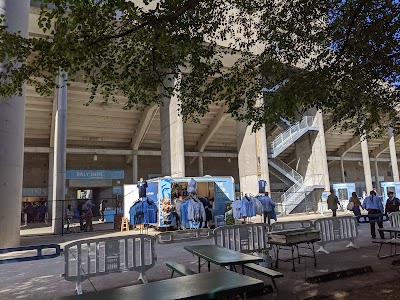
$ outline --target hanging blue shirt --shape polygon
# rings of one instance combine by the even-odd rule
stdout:
[[[130,224],[132,225],[143,224],[144,222],[144,216],[143,203],[139,201],[139,202],[134,203],[131,207],[129,211],[130,217]]]
[[[242,205],[241,212],[243,217],[252,217],[256,215],[255,210],[254,200],[250,197],[247,197],[247,199],[246,196],[242,198]]]
[[[188,209],[189,201],[186,201],[182,203],[180,207],[181,211],[181,223],[188,226],[185,227],[189,227],[188,222]]]
[[[265,189],[267,185],[267,182],[265,180],[261,180],[257,183],[259,184],[259,193],[265,194],[263,193],[265,193]]]
[[[153,201],[149,201],[145,200],[147,201],[143,201],[144,220],[144,223],[147,224],[157,223],[157,208],[154,202]]]

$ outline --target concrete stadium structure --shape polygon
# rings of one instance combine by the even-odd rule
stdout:
[[[121,104],[113,103],[104,104],[98,98],[89,106],[83,105],[89,100],[90,94],[85,85],[78,81],[57,91],[50,97],[39,96],[33,86],[26,86],[22,97],[16,97],[0,104],[0,214],[0,247],[17,245],[19,241],[20,211],[22,200],[32,197],[40,197],[49,201],[76,198],[77,189],[96,189],[100,198],[113,198],[123,184],[135,182],[141,177],[146,178],[158,176],[233,176],[241,192],[258,194],[258,180],[263,179],[268,182],[268,190],[272,192],[286,192],[286,201],[290,204],[287,213],[293,212],[306,195],[320,195],[322,191],[329,190],[333,182],[354,182],[360,190],[380,189],[378,181],[399,181],[398,163],[396,147],[399,138],[388,128],[388,135],[376,140],[362,140],[352,132],[343,132],[332,125],[330,117],[312,109],[295,124],[289,124],[285,121],[253,133],[247,125],[236,121],[226,113],[223,105],[210,105],[210,111],[196,123],[184,123],[177,113],[178,104],[181,99],[163,99],[164,106],[143,107],[127,111],[122,109],[123,97],[116,97]],[[37,25],[38,9],[29,5],[29,1],[0,0],[0,11],[6,15],[11,30],[21,30],[24,36],[43,34]],[[67,170],[124,170],[123,178],[89,178],[85,181],[67,176]],[[53,205],[53,214],[58,216],[63,206]],[[60,232],[56,224],[53,231]]]

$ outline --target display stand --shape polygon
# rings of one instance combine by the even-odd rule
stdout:
[[[127,218],[122,218],[121,227],[121,232],[124,231],[128,231],[130,230],[129,226],[130,226],[129,222]]]

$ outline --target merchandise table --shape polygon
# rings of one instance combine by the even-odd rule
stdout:
[[[262,289],[264,285],[263,281],[247,276],[232,272],[228,270],[219,270],[211,272],[173,278],[150,283],[119,288],[80,295],[76,295],[67,297],[59,298],[61,300],[111,300],[115,299],[122,300],[163,300],[186,299],[213,299],[225,296],[229,296],[239,294],[243,294],[246,300],[246,293]]]
[[[241,265],[242,269],[242,274],[244,274],[244,265],[247,263],[255,263],[263,261],[263,259],[259,257],[251,255],[238,252],[230,249],[215,245],[196,245],[192,246],[185,246],[184,249],[193,254],[198,256],[198,270],[200,274],[201,268],[200,260],[201,258],[207,261],[208,265],[208,271],[210,271],[210,264],[211,262],[219,266],[229,266],[231,271],[235,265]]]
[[[284,261],[292,261],[292,271],[295,271],[295,263],[296,257],[294,257],[294,250],[297,249],[297,255],[298,263],[300,263],[300,257],[309,257],[314,258],[314,266],[316,266],[316,256],[315,252],[314,243],[320,240],[320,231],[306,228],[301,228],[297,229],[293,229],[270,232],[268,244],[274,246],[276,258],[275,267],[278,268],[278,264],[279,260]],[[292,259],[279,259],[279,250],[283,248],[280,247],[287,247],[291,249]],[[302,247],[311,250],[313,256],[305,255],[300,255],[299,250],[299,244],[306,244],[308,247]]]

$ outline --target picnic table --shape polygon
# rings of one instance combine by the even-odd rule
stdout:
[[[397,248],[400,244],[400,239],[398,236],[400,233],[400,228],[398,227],[389,227],[385,228],[379,228],[378,231],[381,232],[388,232],[390,235],[390,239],[379,240],[375,240],[371,241],[374,243],[381,244],[380,245],[377,256],[381,259],[395,256],[400,255],[400,253],[397,252]],[[390,246],[390,254],[388,255],[381,255],[381,251],[384,244]]]
[[[137,285],[84,294],[60,298],[60,300],[111,300],[115,299],[122,300],[150,300],[154,299],[161,300],[186,299],[213,299],[218,297],[235,295],[239,294],[243,294],[246,300],[246,293],[262,289],[264,285],[263,281],[227,270],[220,270],[207,273],[203,273],[163,280],[146,284]]]
[[[201,271],[201,259],[206,260],[208,265],[208,271],[210,271],[210,262],[219,266],[229,266],[232,271],[235,265],[240,265],[242,268],[242,274],[244,274],[244,265],[248,263],[255,263],[263,261],[263,259],[259,257],[251,255],[238,252],[230,249],[215,245],[194,245],[192,246],[185,246],[184,249],[189,252],[197,256],[198,256],[198,268],[199,274]]]
[[[314,259],[314,266],[316,266],[316,257],[315,252],[314,243],[320,240],[320,231],[307,228],[300,228],[296,229],[290,229],[286,230],[274,231],[269,233],[269,239],[268,243],[275,247],[275,252],[276,258],[275,267],[278,268],[278,264],[279,260],[284,261],[292,261],[292,271],[295,271],[295,260],[297,259],[300,264],[300,257],[310,257]],[[288,247],[291,252],[291,259],[279,259],[279,250],[283,247]],[[305,244],[308,246],[304,248],[311,250],[313,256],[305,255],[300,255],[299,250],[299,244]],[[297,251],[297,257],[295,257],[294,252],[295,248]]]

